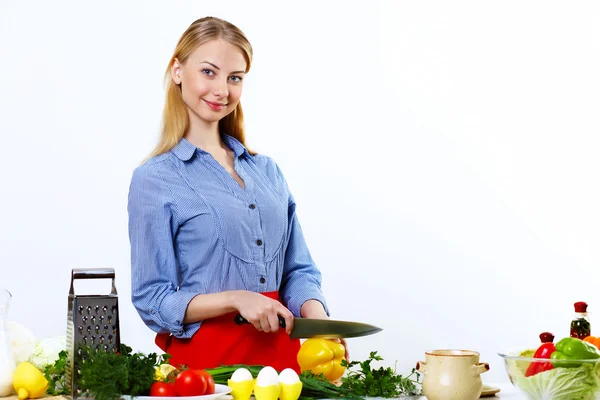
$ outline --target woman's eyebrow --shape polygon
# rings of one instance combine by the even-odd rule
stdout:
[[[220,71],[220,68],[216,65],[208,61],[204,61],[201,63],[205,63],[210,65],[216,69]],[[241,70],[240,71],[236,71],[230,72],[233,74],[245,74],[245,71]]]

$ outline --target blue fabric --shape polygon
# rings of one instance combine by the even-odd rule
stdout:
[[[182,324],[188,303],[195,295],[232,290],[247,290],[255,292],[267,292],[279,290],[281,300],[295,316],[299,318],[301,305],[311,298],[321,302],[329,313],[321,288],[321,275],[309,252],[295,211],[296,205],[280,169],[272,159],[263,155],[250,155],[242,144],[231,136],[222,135],[223,140],[235,154],[234,169],[244,181],[244,189],[234,179],[211,155],[183,139],[171,151],[152,158],[134,170],[130,186],[128,205],[131,254],[132,302],[143,320],[156,333],[171,333],[178,338],[189,338],[199,329],[201,322]]]

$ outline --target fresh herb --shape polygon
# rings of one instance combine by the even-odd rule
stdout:
[[[54,396],[71,394],[67,384],[66,377],[67,371],[68,355],[67,351],[63,350],[59,352],[59,358],[52,364],[46,364],[43,369],[43,372],[49,384],[47,391],[47,394]]]
[[[370,364],[374,361],[381,361],[384,359],[375,352],[370,352],[370,357],[366,360],[361,362],[357,361],[353,361],[349,363],[345,360],[342,361],[342,365],[348,367],[347,376],[342,377],[342,387],[359,396],[372,397],[382,397],[386,398],[397,397],[401,395],[421,395],[420,380],[420,376],[413,367],[411,374],[405,377],[396,373],[395,368],[385,367],[381,367],[377,369],[373,369]],[[360,365],[360,370],[351,370],[351,368]]]
[[[302,383],[302,390],[300,400],[319,399],[327,398],[334,399],[362,400],[362,397],[357,396],[350,391],[342,387],[339,387],[325,379],[322,374],[318,375],[314,375],[310,371],[306,371],[298,376]],[[227,381],[238,368],[247,368],[255,379],[263,367],[259,365],[254,365],[250,366],[241,364],[229,365],[205,370],[213,376],[215,383],[227,385]]]
[[[92,396],[97,400],[113,400],[118,399],[124,394],[134,396],[148,395],[151,386],[154,381],[155,368],[166,361],[169,355],[158,356],[155,352],[148,355],[140,353],[132,353],[131,347],[121,344],[120,353],[106,352],[99,350],[94,350],[86,346],[80,346],[81,353],[80,370],[78,382],[83,391],[85,396]]]

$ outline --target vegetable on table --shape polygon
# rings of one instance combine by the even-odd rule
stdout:
[[[297,360],[302,372],[306,371],[310,371],[316,375],[322,374],[327,380],[334,381],[338,379],[344,374],[346,367],[342,365],[342,360],[344,360],[345,348],[342,344],[333,340],[312,338],[307,340],[302,344],[297,356]]]
[[[177,374],[175,381],[175,391],[178,396],[199,396],[204,395],[207,387],[206,382],[201,375],[194,370],[190,369],[186,369]]]
[[[84,392],[84,396],[93,397],[97,400],[115,400],[120,399],[122,395],[139,396],[145,396],[149,394],[151,387],[155,380],[156,367],[163,364],[168,355],[164,354],[159,356],[155,353],[146,354],[132,352],[132,348],[121,343],[120,353],[107,352],[95,350],[88,346],[80,346],[82,361],[80,365],[79,385]]]
[[[599,349],[589,343],[577,338],[569,337],[565,337],[555,344],[556,351],[551,354],[551,359],[558,362],[554,362],[554,367],[579,367],[583,363],[575,361],[570,363],[568,360],[591,360],[600,358],[600,353]]]
[[[600,349],[600,335],[599,337],[593,336],[588,336],[584,339],[583,339],[584,341],[594,345],[595,347]]]
[[[17,394],[19,400],[30,399],[36,399],[41,397],[45,394],[48,387],[48,381],[44,376],[41,371],[32,364],[28,362],[21,362],[16,368],[13,374],[13,386]]]
[[[362,397],[356,395],[349,390],[341,386],[337,386],[326,379],[322,375],[318,376],[309,371],[306,371],[299,375],[299,378],[302,383],[302,389],[300,399],[321,399],[325,398],[332,399],[357,400],[363,400]],[[236,364],[232,365],[226,365],[205,370],[213,376],[215,383],[220,384],[228,384],[228,381],[233,381],[235,373],[239,383],[242,379],[241,374],[236,372],[241,369],[245,369],[249,371],[253,379],[258,377],[259,372],[265,367],[258,365],[253,365]],[[234,391],[232,387],[232,396]]]
[[[533,356],[533,358],[538,358],[549,359],[556,349],[553,342],[554,338],[553,334],[549,332],[542,332],[539,336],[542,343],[536,351]],[[532,376],[545,371],[553,369],[554,367],[551,362],[543,362],[533,361],[528,367],[525,374],[526,377]]]
[[[598,369],[600,364],[588,363],[584,363],[578,367],[570,368],[561,368],[557,365],[551,370],[528,377],[524,375],[516,360],[507,360],[507,366],[511,379],[516,386],[525,393],[529,399],[536,400],[543,400],[547,399],[558,400],[591,400],[596,399],[596,393],[600,388],[600,377]]]
[[[342,377],[342,387],[358,396],[391,398],[403,395],[421,395],[421,387],[420,376],[414,367],[408,376],[403,376],[396,373],[395,369],[388,367],[380,367],[376,369],[371,366],[372,361],[381,361],[384,359],[375,352],[370,352],[369,358],[361,362],[355,361],[348,363],[344,360],[343,365],[347,366],[349,371],[346,377]],[[357,372],[351,368],[357,365],[361,367]]]
[[[155,381],[150,388],[150,396],[165,397],[175,397],[176,395],[175,387],[174,383],[170,382],[160,381]]]

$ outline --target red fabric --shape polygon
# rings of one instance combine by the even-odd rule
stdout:
[[[297,354],[300,348],[300,339],[293,339],[281,328],[275,333],[267,333],[259,331],[251,324],[237,325],[234,321],[236,312],[203,321],[199,330],[189,339],[180,339],[167,334],[157,334],[155,342],[161,349],[172,356],[169,360],[170,364],[176,366],[184,364],[191,368],[197,369],[212,368],[222,365],[242,364],[271,366],[280,372],[286,368],[291,368],[299,374],[301,372],[297,360]],[[261,293],[270,298],[278,300],[278,292]]]

